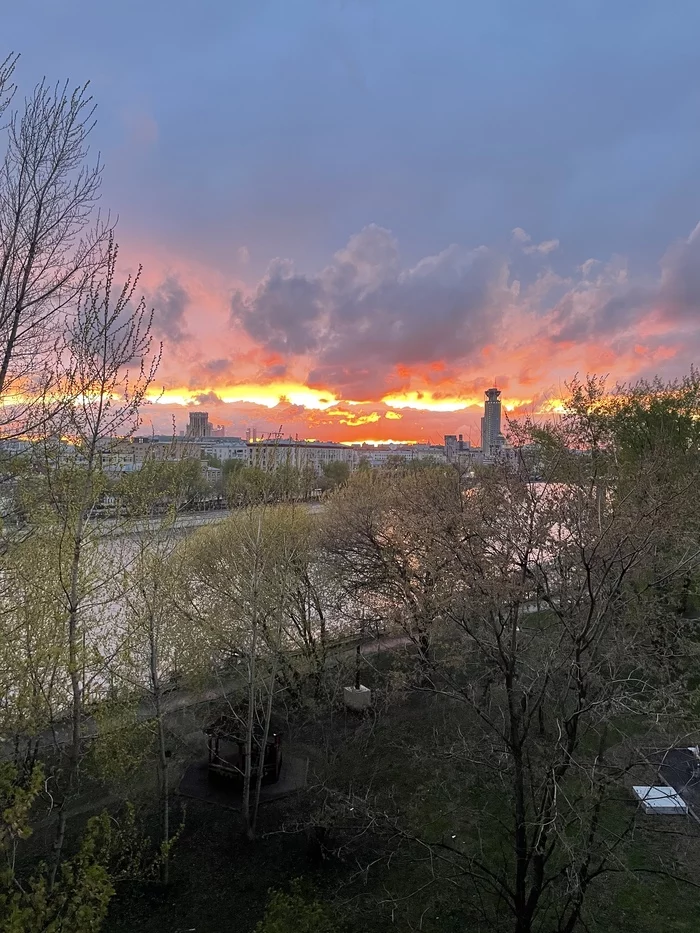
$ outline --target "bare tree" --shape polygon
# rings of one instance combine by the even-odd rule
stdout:
[[[169,562],[175,544],[172,533],[172,520],[169,516],[148,520],[148,528],[141,528],[135,544],[136,554],[130,570],[131,579],[125,595],[127,610],[127,633],[119,661],[115,666],[114,677],[124,681],[137,703],[145,696],[152,706],[153,718],[148,724],[156,730],[156,763],[161,812],[161,880],[166,885],[169,880],[169,850],[172,838],[170,823],[171,794],[169,779],[169,751],[166,726],[166,698],[174,673],[182,671],[184,658],[182,630],[172,599],[173,588],[170,576],[173,570]]]
[[[536,484],[525,473],[494,466],[460,495],[433,497],[430,476],[416,477],[414,493],[395,500],[377,479],[368,479],[362,495],[352,496],[353,482],[329,507],[330,547],[349,587],[420,611],[404,611],[404,626],[419,646],[429,620],[430,651],[420,651],[412,689],[440,705],[445,722],[436,714],[429,741],[415,750],[417,756],[434,755],[437,794],[427,822],[419,804],[417,821],[410,799],[383,800],[381,791],[365,795],[354,787],[344,811],[363,815],[357,838],[384,834],[391,859],[399,842],[414,844],[429,862],[431,878],[467,895],[488,929],[527,933],[541,929],[570,933],[581,925],[590,889],[606,874],[627,870],[624,847],[635,820],[634,810],[621,814],[618,801],[630,770],[643,762],[639,736],[651,714],[655,733],[682,734],[684,625],[671,592],[700,566],[700,546],[692,492],[698,481],[695,388],[684,384],[677,399],[662,400],[652,386],[611,404],[597,381],[580,386],[581,415],[552,428]],[[676,471],[668,452],[668,437],[682,438]]]
[[[77,299],[105,258],[104,248],[109,235],[109,225],[95,213],[100,191],[102,169],[99,159],[88,163],[88,140],[95,123],[95,108],[86,84],[71,91],[67,82],[50,86],[43,80],[10,116],[6,128],[6,145],[0,168],[0,396],[6,404],[5,426],[26,431],[47,408],[35,409],[33,404],[39,397],[52,400],[52,407],[58,406],[66,387],[61,384],[60,356]],[[9,57],[0,67],[0,111],[10,105],[8,88],[17,58]]]
[[[10,104],[15,91],[15,87],[12,80],[18,56],[10,52],[0,64],[0,119]]]
[[[300,575],[306,566],[303,555],[308,527],[305,515],[292,506],[260,506],[233,514],[227,520],[194,534],[185,545],[178,601],[180,612],[194,623],[201,634],[202,655],[218,672],[228,697],[229,717],[244,746],[243,762],[239,767],[243,788],[242,812],[245,836],[255,838],[266,745],[275,709],[275,700],[282,687],[282,671],[289,671],[302,641],[299,630]],[[321,633],[306,629],[305,637],[317,642]],[[299,658],[305,667],[309,658],[303,647]],[[303,624],[308,625],[310,617],[305,615]]]
[[[133,305],[139,276],[127,278],[121,289],[115,286],[118,250],[110,237],[105,273],[93,272],[80,295],[67,342],[69,391],[75,401],[50,420],[54,433],[44,441],[48,501],[58,527],[58,548],[65,621],[68,672],[71,688],[70,716],[71,732],[63,778],[63,789],[53,867],[53,878],[59,863],[66,826],[66,805],[77,786],[80,757],[85,684],[84,664],[86,611],[91,599],[104,607],[112,598],[111,587],[118,579],[117,574],[99,566],[108,559],[104,550],[97,552],[94,546],[101,533],[93,519],[93,512],[105,489],[100,457],[111,445],[131,436],[140,424],[139,410],[160,363],[160,348],[154,348],[150,331],[152,315],[142,299]],[[92,580],[84,574],[89,556],[93,570]]]
[[[441,539],[459,517],[461,494],[458,474],[451,469],[435,468],[422,471],[358,473],[329,502],[324,520],[323,548],[341,583],[349,596],[362,602],[370,615],[387,620],[395,620],[426,663],[430,656],[434,623],[440,618],[450,594],[449,568],[453,558],[444,548]]]

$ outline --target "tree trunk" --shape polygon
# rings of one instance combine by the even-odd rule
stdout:
[[[255,836],[260,799],[262,782],[264,771],[264,764],[272,712],[277,669],[277,660],[280,652],[276,649],[273,656],[269,685],[269,691],[266,710],[263,736],[259,756],[259,763],[256,783],[255,798],[251,823],[251,839]],[[279,648],[279,643],[281,631],[281,618],[278,626],[277,639],[278,643],[276,647]]]
[[[165,734],[161,701],[161,689],[158,666],[158,640],[153,618],[151,614],[150,625],[150,657],[151,679],[158,732],[159,753],[158,768],[159,787],[161,796],[162,816],[162,836],[163,858],[161,865],[161,880],[164,885],[169,884],[169,856],[167,847],[169,842],[169,790],[168,759],[166,747]]]
[[[245,755],[242,812],[245,836],[251,842],[254,838],[254,828],[251,817],[251,790],[253,738],[255,719],[256,685],[257,618],[257,611],[254,603],[254,613],[251,638],[251,646],[248,667],[248,705],[245,744]]]
[[[82,550],[84,523],[84,517],[82,510],[78,517],[75,535],[70,578],[68,628],[68,661],[72,700],[71,707],[71,739],[69,747],[65,790],[61,801],[57,831],[53,848],[53,856],[49,879],[50,888],[54,886],[57,872],[61,859],[67,820],[66,808],[77,783],[81,748],[83,688],[81,684],[82,667],[79,656],[80,643],[79,620],[79,575]]]

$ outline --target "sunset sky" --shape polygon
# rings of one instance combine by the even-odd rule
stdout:
[[[184,428],[188,410],[200,405],[231,434],[276,430],[322,440],[411,439],[440,442],[444,432],[477,436],[484,389],[497,381],[507,408],[530,412],[547,411],[574,372],[610,373],[613,379],[682,374],[700,357],[700,4],[695,0],[489,0],[169,0],[123,0],[111,4],[81,0],[23,0],[3,5],[0,53],[20,51],[19,82],[24,93],[37,78],[90,80],[99,111],[93,142],[105,161],[103,205],[119,215],[118,234],[125,269],[144,265],[143,284],[164,349],[160,399],[144,408],[147,429]]]

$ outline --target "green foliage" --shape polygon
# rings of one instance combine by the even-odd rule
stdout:
[[[305,891],[301,881],[297,879],[292,883],[290,892],[274,891],[270,892],[270,899],[263,920],[258,923],[254,933],[336,933],[339,929],[330,916],[328,909]]]
[[[94,818],[95,832],[99,831],[103,844],[111,879],[114,883],[133,880],[154,881],[158,879],[163,861],[168,858],[177,842],[184,827],[184,821],[167,841],[155,846],[150,838],[144,834],[134,805],[127,801],[121,813],[115,818],[103,813]]]
[[[0,871],[0,933],[97,933],[105,916],[109,900],[114,892],[109,873],[109,833],[104,833],[105,821],[101,816],[89,821],[87,830],[76,855],[63,863],[53,888],[49,886],[47,868],[42,863],[28,879],[17,879],[14,868],[16,844],[31,834],[29,822],[30,811],[43,787],[43,771],[37,766],[23,774],[13,765],[5,762],[0,768],[0,852],[3,857],[3,867]]]
[[[48,520],[42,524],[36,523],[33,534],[27,535],[4,555],[2,574],[4,584],[2,596],[6,636],[0,639],[0,695],[13,700],[0,705],[0,730],[6,734],[18,733],[32,735],[48,724],[52,704],[59,706],[66,703],[66,654],[62,630],[65,617],[60,582],[61,571],[65,573],[66,553],[60,554],[55,527]]]
[[[41,869],[19,887],[6,875],[0,882],[0,933],[96,933],[100,930],[114,891],[107,868],[101,860],[103,854],[100,850],[99,827],[91,821],[79,852],[75,857],[63,863],[54,887],[49,886],[46,869]]]
[[[30,811],[42,787],[44,777],[42,768],[38,765],[23,775],[11,762],[0,763],[0,852],[13,847],[18,840],[27,838],[31,833],[29,822]]]
[[[239,471],[245,468],[245,465],[243,461],[238,459],[229,459],[223,462],[222,471],[224,481],[227,482],[230,477]]]
[[[102,780],[119,784],[134,774],[149,756],[153,756],[155,739],[155,728],[153,723],[147,719],[140,719],[138,706],[132,696],[121,700],[103,701],[94,708],[93,715],[98,731],[98,738],[91,743],[86,766]]]
[[[314,470],[308,466],[299,469],[288,462],[284,462],[280,454],[280,464],[273,469],[264,469],[260,466],[242,467],[228,473],[226,481],[226,496],[231,507],[257,505],[266,503],[303,500],[308,498],[313,490],[319,483],[319,479]]]
[[[323,465],[323,472],[327,488],[333,488],[344,485],[348,481],[350,474],[350,467],[348,463],[343,461],[333,461]]]
[[[561,456],[564,452],[594,454],[616,472],[658,457],[667,463],[672,459],[677,470],[689,457],[694,463],[700,446],[700,373],[692,368],[690,373],[681,379],[664,382],[657,377],[653,381],[642,380],[609,388],[604,378],[589,375],[585,381],[576,376],[567,386],[569,395],[562,401],[563,414],[558,422],[529,426],[530,439],[538,445],[544,454]]]
[[[186,458],[176,461],[146,460],[139,471],[122,476],[115,494],[119,497],[126,511],[136,515],[149,514],[155,511],[165,512],[170,508],[176,511],[194,503],[206,493],[207,489],[206,483],[202,475],[201,460],[194,458]]]
[[[103,813],[90,819],[76,854],[62,862],[54,885],[49,885],[49,869],[43,862],[27,877],[20,878],[14,870],[17,844],[31,835],[30,813],[42,790],[45,775],[40,765],[23,772],[11,763],[2,763],[0,770],[0,933],[97,933],[100,929],[117,882],[127,880],[157,880],[163,861],[168,857],[180,834],[182,827],[165,843],[155,847],[142,830],[134,806],[127,802],[122,813],[115,818]]]

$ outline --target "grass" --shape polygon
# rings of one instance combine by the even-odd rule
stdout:
[[[618,931],[622,933],[689,933],[696,930],[700,913],[700,887],[695,886],[700,873],[700,829],[690,817],[670,817],[641,815],[636,823],[634,837],[627,853],[626,864],[631,871],[609,876],[602,888],[595,892],[589,914],[593,929]],[[691,880],[691,885],[673,876],[685,876]],[[642,868],[649,868],[661,874],[646,873]]]
[[[307,865],[303,836],[282,834],[273,835],[251,844],[243,840],[237,815],[203,802],[188,801],[185,830],[176,847],[171,865],[170,885],[164,890],[155,884],[121,885],[110,907],[105,933],[184,933],[190,931],[213,933],[241,933],[252,930],[264,914],[269,889],[284,887],[294,878],[305,873]],[[282,814],[278,808],[273,813],[269,804],[263,816],[263,832],[266,825],[277,828]]]

